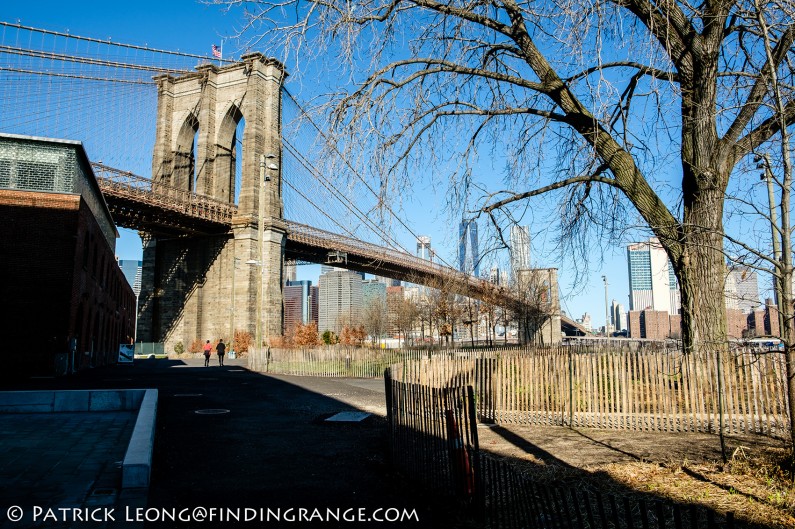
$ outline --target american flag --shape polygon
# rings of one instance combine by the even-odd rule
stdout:
[[[214,43],[212,46],[212,54],[214,58],[218,58],[219,60],[222,56],[221,51]]]

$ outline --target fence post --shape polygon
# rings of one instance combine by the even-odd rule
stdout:
[[[569,427],[573,429],[573,418],[574,412],[573,408],[574,394],[574,390],[573,359],[573,354],[570,346],[568,350],[569,392]]]
[[[477,428],[477,418],[474,389],[471,385],[466,387],[467,395],[467,404],[469,420],[471,447],[470,455],[472,462],[472,467],[474,475],[474,492],[472,502],[473,514],[476,520],[480,522],[485,521],[485,480],[481,470],[481,461],[479,447],[479,442]]]
[[[716,372],[717,374],[718,423],[721,452],[723,462],[727,463],[727,456],[724,433],[724,412],[723,389],[722,357],[720,347],[717,346],[715,355],[717,366]]]
[[[386,414],[388,433],[387,462],[388,466],[393,467],[393,443],[394,431],[392,403],[393,399],[392,391],[393,387],[392,380],[391,367],[387,367],[384,372],[385,394]]]

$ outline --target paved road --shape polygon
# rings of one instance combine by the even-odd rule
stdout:
[[[85,388],[158,388],[159,399],[152,479],[148,502],[149,518],[168,518],[168,514],[186,508],[232,508],[218,515],[228,520],[202,523],[204,527],[261,526],[262,509],[272,509],[268,527],[455,527],[450,509],[444,509],[392,475],[384,463],[385,431],[383,393],[382,381],[267,376],[247,371],[244,361],[228,360],[226,366],[203,367],[203,360],[148,360],[136,362],[135,366],[96,369],[74,377],[3,384],[8,389],[43,387],[70,389]],[[366,518],[417,512],[408,521],[390,523],[335,521],[333,515],[352,517],[350,509]],[[336,412],[358,410],[376,413],[360,423],[331,423],[323,420]],[[161,521],[144,527],[195,527],[197,519],[186,522]],[[290,520],[304,507],[308,516],[320,512],[309,525]],[[243,518],[256,514],[258,522],[229,521],[237,513]]]

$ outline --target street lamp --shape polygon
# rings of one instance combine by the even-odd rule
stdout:
[[[275,159],[277,155],[268,153],[260,156],[259,172],[258,237],[258,249],[259,259],[249,260],[245,264],[259,266],[260,272],[257,287],[257,295],[256,299],[257,305],[255,338],[257,345],[257,350],[262,354],[262,346],[263,338],[261,329],[262,325],[263,282],[267,274],[266,266],[268,262],[264,250],[265,199],[265,191],[266,183],[271,181],[270,176],[266,173],[266,169],[278,170],[278,165],[271,163],[266,166],[266,159]],[[269,335],[269,325],[266,326],[265,335]],[[268,314],[268,324],[269,324],[269,312]]]
[[[775,196],[773,186],[773,181],[774,177],[770,165],[770,160],[767,154],[754,156],[754,160],[757,164],[757,168],[764,169],[764,173],[760,177],[761,180],[766,180],[768,195],[773,253],[775,262],[773,269],[774,295],[779,317],[779,333],[783,332],[783,315],[781,310],[783,298],[783,287],[781,275],[782,255],[780,243],[779,226],[775,205]]]
[[[608,337],[609,335],[610,320],[609,316],[608,293],[608,282],[605,275],[603,274],[602,279],[604,283],[605,293],[605,315],[606,319],[605,324],[605,336]]]

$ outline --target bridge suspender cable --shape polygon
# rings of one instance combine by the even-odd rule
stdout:
[[[85,41],[126,48],[156,53],[201,59],[210,59],[205,55],[199,55],[175,51],[153,48],[137,45],[115,42],[110,40],[98,39],[90,37],[84,37],[67,33],[49,30],[0,21],[0,26],[10,27],[38,33]],[[226,59],[213,59],[228,63],[234,63],[234,60]]]
[[[296,106],[302,114],[321,136],[332,148],[340,157],[345,164],[352,172],[378,200],[378,194],[372,187],[350,163],[346,157],[341,153],[334,142],[330,142],[328,137],[314,121],[310,115],[304,110],[298,102],[286,88],[282,90]],[[419,239],[418,235],[390,208],[388,204],[384,203],[384,207],[415,239]],[[396,247],[410,254],[389,236],[385,242],[396,244]],[[442,263],[451,268],[454,268],[442,258],[437,256]]]
[[[0,53],[5,53],[42,59],[93,65],[113,68],[138,70],[147,71],[158,73],[192,73],[192,70],[167,68],[161,67],[111,61],[100,59],[82,57],[52,52],[41,51],[4,45],[0,45]]]

